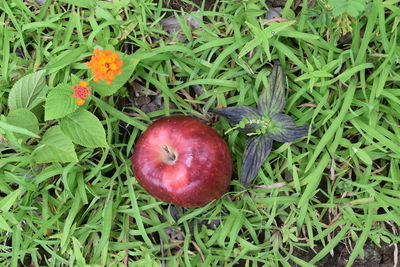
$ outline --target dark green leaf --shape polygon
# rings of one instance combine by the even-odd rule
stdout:
[[[261,114],[268,117],[283,110],[285,103],[285,81],[283,72],[279,62],[277,60],[274,64],[271,74],[269,77],[269,88],[265,88],[261,94],[259,98],[258,105],[258,109]]]
[[[252,119],[261,119],[260,115],[256,108],[251,107],[247,106],[237,106],[233,107],[229,107],[210,111],[224,117],[230,124],[232,126],[238,125],[240,126],[237,130],[243,133],[248,133],[253,131],[258,128],[258,124],[245,123],[245,125],[243,120],[247,119],[251,120]]]
[[[256,176],[263,163],[270,152],[272,147],[272,139],[267,136],[269,135],[258,135],[248,139],[245,149],[244,154],[244,158],[242,166],[241,175],[241,182],[244,187],[248,186]]]
[[[309,129],[309,125],[296,126],[292,118],[285,114],[279,113],[273,115],[271,119],[270,127],[268,129],[268,133],[273,140],[280,142],[291,142],[303,136],[307,135]]]

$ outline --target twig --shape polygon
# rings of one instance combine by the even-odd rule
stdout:
[[[201,257],[203,265],[205,262],[205,257],[200,248],[197,244],[196,242],[192,241],[192,243],[195,248],[199,253]]]

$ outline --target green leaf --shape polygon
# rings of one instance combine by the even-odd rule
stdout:
[[[77,48],[71,47],[67,47],[64,52],[63,52],[58,56],[52,59],[50,63],[45,67],[48,71],[47,74],[51,74],[69,65],[71,65],[75,62],[81,57],[83,53],[87,51],[87,47],[81,45],[81,46]]]
[[[4,211],[8,211],[16,201],[18,199],[22,192],[22,189],[18,189],[7,195],[2,199],[0,201],[0,210]]]
[[[73,113],[68,115],[61,120],[60,125],[62,130],[67,136],[71,138],[73,142],[83,146],[92,148],[101,147],[108,147],[106,139],[105,131],[99,119],[94,115],[88,111],[81,108]]]
[[[77,265],[80,266],[87,266],[85,260],[85,259],[81,251],[82,246],[78,239],[77,239],[73,236],[72,235],[73,249]]]
[[[246,43],[243,47],[239,53],[238,58],[241,58],[248,53],[253,49],[260,45],[262,43],[262,39],[258,37],[257,37],[252,40]]]
[[[242,185],[246,187],[253,181],[266,158],[269,154],[271,150],[272,146],[272,139],[267,136],[269,135],[258,135],[248,139],[245,149],[244,154],[244,158],[241,171],[241,181]]]
[[[78,7],[87,8],[94,8],[96,5],[96,1],[94,0],[63,0],[60,2],[63,2],[78,6]]]
[[[353,17],[357,17],[367,8],[367,4],[366,0],[329,0],[327,5],[333,6],[332,14],[335,16],[341,15],[345,13],[347,13],[351,16]]]
[[[0,229],[2,229],[8,231],[8,232],[12,232],[12,230],[8,224],[5,220],[1,215],[0,213]]]
[[[15,109],[17,110],[11,110],[7,117],[7,123],[11,124],[11,125],[26,129],[27,130],[36,135],[39,133],[39,125],[38,121],[36,117],[32,112],[27,109]],[[23,138],[25,139],[31,137],[31,135],[29,135],[21,133],[16,133],[15,136],[17,138]]]
[[[272,116],[270,124],[268,128],[268,133],[273,140],[280,142],[291,142],[303,136],[307,135],[309,129],[309,125],[296,126],[292,118],[288,115],[280,113],[277,113]]]
[[[19,134],[30,136],[28,137],[40,138],[38,135],[28,130],[27,129],[12,125],[8,123],[1,121],[0,122],[0,128],[4,129],[5,130],[10,131],[14,133],[21,133]]]
[[[283,110],[285,103],[285,83],[284,74],[279,62],[277,60],[274,64],[271,74],[269,77],[269,88],[265,88],[261,94],[259,98],[258,105],[258,109],[261,114],[268,117],[272,115],[280,112]]]
[[[20,79],[15,83],[10,92],[8,100],[8,105],[10,110],[14,110],[22,108],[32,109],[35,106],[32,104],[37,104],[36,98],[40,95],[45,86],[45,71],[42,70],[25,76]]]
[[[82,207],[81,200],[78,189],[75,194],[71,208],[69,210],[68,215],[66,219],[64,224],[63,229],[61,236],[61,252],[64,253],[67,248],[67,245],[69,245],[69,240],[71,237],[73,232],[71,228],[79,211]]]
[[[94,251],[94,257],[96,258],[100,257],[101,253],[104,249],[105,248],[107,248],[109,243],[111,231],[113,223],[113,210],[112,206],[113,202],[109,199],[106,203],[103,212],[103,217],[102,222],[103,220],[103,224],[102,231],[101,229],[102,234],[101,238],[96,247]]]
[[[69,114],[74,112],[79,107],[76,103],[73,97],[73,91],[69,85],[62,84],[51,90],[48,94],[45,105],[45,120],[59,119]]]
[[[361,159],[366,165],[370,166],[373,163],[371,158],[368,153],[364,150],[356,147],[353,147],[353,150],[354,152],[360,160]]]
[[[232,126],[240,125],[237,130],[243,133],[247,133],[254,132],[260,126],[257,124],[251,124],[249,123],[244,125],[244,118],[249,120],[254,119],[254,120],[258,119],[262,119],[257,109],[247,106],[236,106],[234,107],[230,107],[213,110],[211,112],[224,117],[230,124]]]
[[[114,79],[111,84],[106,84],[105,80],[98,82],[93,82],[95,81],[90,82],[90,87],[101,95],[104,96],[108,96],[113,94],[117,92],[120,88],[124,86],[125,84],[130,78],[132,74],[140,60],[135,54],[130,55],[120,54],[120,57],[123,61],[123,66],[121,67],[122,73],[120,74],[116,74]]]
[[[67,162],[77,162],[78,160],[75,152],[73,143],[61,130],[60,126],[53,126],[47,130],[37,148],[34,152],[34,158],[37,163],[60,162],[64,163]]]

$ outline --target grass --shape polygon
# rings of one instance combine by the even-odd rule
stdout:
[[[130,79],[159,94],[162,100],[160,109],[147,113],[129,104],[130,93],[126,87],[110,97],[94,97],[88,109],[100,119],[106,131],[109,149],[77,148],[79,163],[61,164],[35,164],[28,153],[17,149],[1,135],[0,166],[0,266],[233,266],[238,263],[247,266],[311,266],[322,263],[338,244],[348,244],[350,252],[348,267],[361,255],[366,242],[398,248],[400,217],[400,68],[399,20],[400,10],[397,1],[373,0],[359,17],[351,19],[351,37],[343,38],[340,27],[341,17],[332,17],[323,2],[286,2],[281,15],[289,21],[271,22],[264,19],[266,8],[264,1],[219,1],[211,11],[201,11],[191,16],[204,17],[198,29],[191,28],[180,11],[174,13],[182,30],[179,36],[163,31],[160,21],[172,9],[163,8],[149,0],[91,1],[47,1],[42,7],[31,1],[12,1],[0,0],[0,58],[1,62],[0,95],[2,114],[8,114],[7,100],[10,88],[23,75],[39,70],[46,70],[48,88],[52,88],[63,82],[68,82],[72,74],[80,78],[86,71],[85,62],[96,45],[128,53],[135,51],[141,59]],[[246,137],[234,130],[224,136],[232,152],[235,172],[229,191],[224,197],[202,208],[184,209],[163,203],[148,195],[132,176],[130,157],[135,140],[150,122],[158,117],[177,113],[196,116],[207,121],[222,135],[231,127],[225,121],[209,114],[209,110],[216,107],[240,105],[255,106],[258,95],[266,84],[270,63],[279,60],[286,74],[288,87],[285,113],[290,114],[299,124],[313,125],[308,136],[292,143],[276,144],[251,187],[242,190],[238,178]],[[303,250],[312,257],[305,259],[298,255]],[[201,88],[205,93],[196,94],[194,88]],[[41,120],[40,128],[50,126]],[[44,112],[39,107],[36,114]]]

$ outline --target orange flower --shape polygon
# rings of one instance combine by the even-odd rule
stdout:
[[[122,60],[118,59],[119,55],[115,52],[111,52],[108,48],[104,50],[94,49],[94,56],[91,57],[90,61],[86,63],[89,68],[91,68],[94,75],[94,82],[98,82],[102,80],[105,80],[107,84],[111,84],[111,83],[115,78],[115,74],[121,74],[122,72],[121,68],[123,64]]]
[[[86,99],[90,96],[91,92],[89,86],[88,88],[88,83],[84,81],[80,81],[79,85],[76,85],[72,86],[73,94],[73,96],[76,100],[77,98],[76,103],[80,106],[84,104]]]

